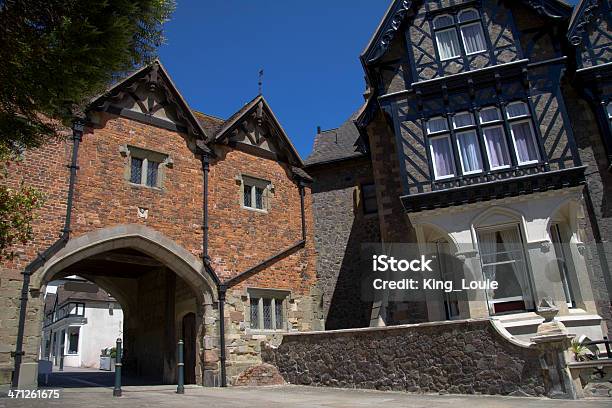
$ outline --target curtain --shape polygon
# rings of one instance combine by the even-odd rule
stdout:
[[[461,114],[456,114],[453,119],[454,126],[455,128],[459,128],[473,125],[472,113],[459,113]]]
[[[510,264],[514,275],[521,288],[523,299],[528,299],[528,294],[526,290],[527,287],[525,279],[524,266],[522,253],[523,249],[519,233],[517,228],[512,228],[510,229],[506,229],[499,231],[503,243],[504,251],[511,251],[511,259],[515,260],[515,262]]]
[[[481,170],[482,166],[476,133],[472,131],[473,132],[462,133],[457,135],[459,143],[462,162],[464,168],[464,172],[468,172]]]
[[[436,32],[436,36],[440,57],[443,60],[452,58],[460,55],[458,39],[457,34],[455,29],[450,29]]]
[[[477,52],[486,50],[486,47],[482,30],[480,23],[473,24],[467,25],[461,27],[461,30],[466,51],[469,54]]]
[[[493,264],[497,262],[497,254],[498,250],[497,248],[496,231],[481,231],[478,235],[479,243],[478,241],[480,252],[481,262],[483,266],[483,272],[485,279],[496,280],[496,265],[492,265],[486,266],[489,264]],[[490,301],[495,298],[492,290],[488,290],[487,295]]]
[[[524,122],[520,123],[514,124],[511,125],[519,160],[521,163],[526,162],[533,161],[538,159],[537,151],[532,134],[531,126],[529,122]]]
[[[488,149],[489,161],[491,168],[496,168],[509,165],[511,165],[507,145],[502,128],[500,127],[493,128],[488,128],[483,130]]]
[[[430,142],[432,147],[435,170],[438,177],[448,176],[454,174],[452,155],[451,147],[449,141],[448,137],[439,137],[441,138],[432,139]]]
[[[446,118],[440,117],[436,118],[434,118],[427,121],[427,128],[429,134],[448,130],[448,124]]]

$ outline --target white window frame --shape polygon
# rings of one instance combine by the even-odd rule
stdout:
[[[475,21],[480,21],[481,17],[480,13],[477,9],[473,8],[467,8],[458,12],[456,20],[458,24],[462,24],[469,23]],[[463,21],[460,20],[461,15],[464,14],[470,11],[474,11],[477,15],[477,17],[475,18]]]
[[[438,116],[430,118],[426,122],[426,130],[428,135],[435,135],[439,134],[448,133],[450,130],[447,118],[443,116]],[[437,119],[441,119],[446,122],[445,123],[446,125],[446,129],[432,132],[429,127],[429,123],[434,120],[439,120]]]
[[[447,26],[447,28],[436,29],[434,32],[439,58],[440,56],[440,61],[447,61],[455,59],[461,58],[461,45],[459,35],[457,34],[457,30],[455,26]],[[438,37],[438,33],[445,32],[447,31],[454,31],[457,41],[457,45],[459,49],[459,54],[445,58],[442,58],[440,50],[441,50],[440,42]]]
[[[454,157],[453,148],[453,144],[449,133],[445,133],[443,134],[439,134],[435,136],[432,136],[428,138],[429,145],[433,171],[435,180],[441,180],[453,178],[457,176],[456,171],[456,165]],[[434,154],[433,145],[430,141],[437,139],[442,138],[447,138],[451,154],[451,159],[453,174],[442,176],[438,176],[436,169],[435,155]],[[441,131],[436,133],[442,133]]]
[[[441,14],[443,15],[436,16],[433,20],[433,26],[434,30],[441,30],[455,25],[455,19],[453,15],[449,14]],[[451,19],[451,23],[448,25],[441,26],[437,26],[436,22],[444,17],[448,17]]]
[[[484,172],[484,165],[483,160],[482,153],[480,149],[479,138],[478,132],[474,129],[458,132],[455,135],[457,145],[458,153],[461,164],[462,174],[466,175],[477,174]],[[481,160],[481,168],[477,170],[467,171],[466,170],[463,162],[463,158],[461,153],[460,136],[464,134],[469,134],[474,134],[476,140],[476,144],[479,156]]]
[[[534,127],[533,122],[529,116],[518,116],[521,117],[525,117],[525,119],[519,120],[514,120],[508,123],[510,130],[514,149],[518,165],[521,166],[539,163],[541,159],[540,157],[539,148]],[[530,130],[532,141],[535,147],[536,159],[523,162],[520,159],[520,158],[514,133],[514,125],[520,124],[522,123],[528,123]]]
[[[505,110],[506,110],[506,118],[509,120],[519,119],[522,118],[531,117],[530,113],[529,112],[529,107],[527,103],[522,101],[513,101],[515,102],[508,103]],[[528,113],[517,116],[510,116],[508,108],[509,107],[514,105],[523,105],[527,108],[527,112]]]
[[[485,37],[484,32],[482,25],[480,21],[473,21],[475,22],[465,23],[460,25],[459,30],[461,35],[461,39],[463,42],[463,47],[465,51],[467,56],[469,56],[479,54],[486,53],[488,50]],[[467,50],[465,37],[462,28],[472,26],[476,24],[479,28],[482,38],[485,43],[485,47],[484,49],[472,52],[468,52]]]
[[[491,170],[498,170],[510,168],[512,165],[512,161],[510,157],[508,157],[510,160],[510,164],[501,166],[494,167],[491,165],[490,152],[487,141],[487,136],[485,132],[489,129],[500,128],[501,130],[503,139],[506,146],[506,150],[509,156],[510,154],[509,147],[507,141],[505,130],[503,125],[499,124],[499,125],[488,126],[481,129],[483,134],[485,148],[487,155],[487,159]],[[487,122],[485,123],[491,123],[500,122],[499,120],[495,121]]]
[[[453,130],[466,129],[475,126],[474,116],[471,112],[467,111],[463,111],[461,112],[455,113],[452,118]],[[457,126],[455,119],[455,118],[460,115],[469,115],[472,122],[468,125],[461,126]]]
[[[486,125],[494,123],[502,122],[503,121],[503,117],[498,107],[494,106],[490,106],[482,108],[481,108],[479,112],[478,113],[478,119],[480,124],[482,125]],[[489,110],[494,110],[496,111],[498,115],[498,119],[489,121],[483,121],[481,114],[482,111],[487,111]]]
[[[529,305],[534,306],[534,291],[532,281],[532,273],[528,263],[528,255],[525,237],[520,222],[511,222],[502,224],[480,227],[476,228],[477,245],[481,270],[484,278],[484,269],[485,265],[482,260],[483,256],[481,250],[479,233],[482,231],[492,231],[497,232],[505,229],[516,228],[518,231],[518,235],[520,240],[522,261],[524,265],[524,270],[527,287],[527,296],[523,295],[519,297],[514,297],[491,300],[487,296],[485,291],[485,294],[490,314],[495,315],[494,310],[494,304],[499,303],[518,300],[522,300],[529,311]],[[486,266],[495,265],[499,265],[510,262],[508,261],[502,261],[498,262],[485,264]],[[498,254],[502,252],[497,252]]]

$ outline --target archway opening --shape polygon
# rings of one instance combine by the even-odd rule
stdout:
[[[51,271],[45,278],[45,282],[78,278],[96,285],[115,299],[121,306],[122,315],[121,334],[123,346],[123,384],[134,385],[177,384],[178,342],[181,338],[190,349],[184,356],[189,357],[188,383],[199,383],[199,362],[196,353],[203,320],[202,295],[163,261],[132,247],[120,247],[99,252],[83,257],[77,255],[62,263],[62,269]],[[102,349],[114,346],[114,342],[109,344],[104,333],[99,332],[109,325],[101,320],[110,318],[94,312],[93,301],[83,300],[81,307],[83,311],[79,340],[82,350],[96,348]],[[114,373],[110,372],[90,375],[100,367],[86,367],[85,360],[67,362],[64,357],[64,379],[70,378],[67,384],[49,384],[60,386],[112,386]],[[67,340],[60,347],[68,355]],[[59,334],[65,338],[70,329]],[[58,375],[54,375],[52,381],[62,378]],[[71,370],[70,365],[81,365]],[[60,326],[61,322],[53,324]]]

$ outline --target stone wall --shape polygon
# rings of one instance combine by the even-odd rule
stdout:
[[[404,391],[424,393],[428,392],[474,394],[530,395],[540,396],[546,393],[537,351],[511,344],[496,331],[489,320],[484,319],[350,330],[286,335],[278,348],[267,348],[263,356],[265,361],[276,365],[284,379],[291,384]]]
[[[380,235],[377,214],[364,214],[360,188],[360,185],[373,183],[371,164],[366,157],[332,164],[309,167],[309,172],[315,180],[312,188],[313,206],[315,217],[315,245],[317,253],[317,283],[322,293],[322,305],[327,329],[368,327],[371,304],[361,301],[359,294],[361,281],[359,271],[361,243],[380,242]]]

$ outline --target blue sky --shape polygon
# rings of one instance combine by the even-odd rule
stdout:
[[[317,125],[324,129],[337,127],[363,103],[364,80],[359,56],[389,5],[390,0],[311,0],[307,1],[253,0],[177,0],[177,8],[172,19],[166,26],[167,43],[159,51],[161,60],[184,96],[193,108],[209,114],[227,118],[257,94],[258,72],[262,67],[265,71],[263,93],[303,158],[310,153]]]

